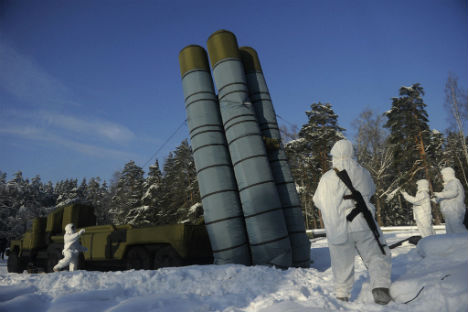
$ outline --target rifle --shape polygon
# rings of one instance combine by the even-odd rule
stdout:
[[[362,213],[366,221],[376,240],[381,251],[385,255],[386,253],[384,249],[386,245],[381,243],[379,239],[380,235],[376,224],[374,219],[363,198],[361,193],[355,189],[348,174],[345,170],[339,171],[338,169],[334,168],[337,175],[340,179],[348,188],[351,192],[351,195],[346,195],[342,198],[347,199],[351,199],[355,201],[355,208],[347,215],[346,219],[350,222],[360,213]]]
[[[418,235],[414,235],[414,236],[409,237],[405,239],[399,241],[389,246],[390,249],[393,249],[402,245],[404,242],[409,241],[411,244],[416,245],[418,245],[417,244],[421,238],[422,237]]]

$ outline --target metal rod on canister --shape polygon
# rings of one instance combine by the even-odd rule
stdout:
[[[292,250],[292,258],[293,266],[298,267],[310,267],[310,242],[306,234],[303,214],[299,197],[297,193],[294,180],[289,165],[286,153],[281,143],[281,137],[276,115],[257,53],[252,47],[240,47],[241,56],[244,66],[249,92],[249,96],[254,108],[259,125],[267,147],[267,153],[272,171],[281,201],[290,238]]]
[[[209,37],[207,44],[215,82],[217,87],[221,114],[236,179],[245,220],[253,264],[272,265],[279,267],[290,267],[292,263],[291,246],[281,204],[270,167],[262,137],[252,105],[249,101],[247,85],[244,70],[235,36],[229,31],[222,30],[216,32]]]
[[[251,263],[250,254],[243,216],[236,183],[229,153],[227,146],[217,98],[215,94],[206,52],[202,47],[195,45],[190,45],[181,50],[179,57],[187,118],[193,155],[195,164],[204,213],[205,224],[208,232],[216,264],[223,264],[232,263],[248,265]]]

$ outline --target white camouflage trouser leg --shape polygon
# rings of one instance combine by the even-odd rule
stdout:
[[[335,286],[335,293],[336,297],[349,297],[354,283],[354,265],[356,250],[361,257],[369,272],[371,289],[378,288],[389,288],[391,284],[391,253],[389,248],[385,247],[386,255],[383,255],[371,231],[349,232],[347,243],[337,245],[329,244],[330,254]]]
[[[422,215],[415,217],[416,221],[417,227],[420,233],[423,238],[428,236],[430,235],[434,235],[435,233],[432,226],[432,215]]]
[[[447,234],[456,233],[466,233],[467,229],[463,223],[464,215],[464,211],[460,211],[450,210],[446,208],[442,213],[445,220],[446,228],[446,232]]]
[[[63,252],[64,256],[64,258],[59,261],[54,267],[54,270],[60,270],[68,266],[69,266],[69,271],[74,271],[77,267],[78,266],[79,254],[78,252],[74,252],[67,250]]]

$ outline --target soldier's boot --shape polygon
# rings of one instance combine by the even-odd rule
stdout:
[[[384,305],[388,304],[392,299],[390,295],[389,290],[388,288],[374,288],[372,291],[372,292],[374,299],[374,300],[377,304]]]

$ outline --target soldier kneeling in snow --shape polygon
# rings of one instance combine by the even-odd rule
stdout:
[[[73,271],[77,268],[79,257],[79,253],[87,251],[87,248],[82,246],[79,241],[80,236],[86,231],[82,228],[79,232],[75,233],[75,226],[71,223],[66,225],[65,229],[64,242],[64,248],[62,252],[65,258],[61,259],[54,267],[52,271],[57,272],[69,265],[69,271]]]

